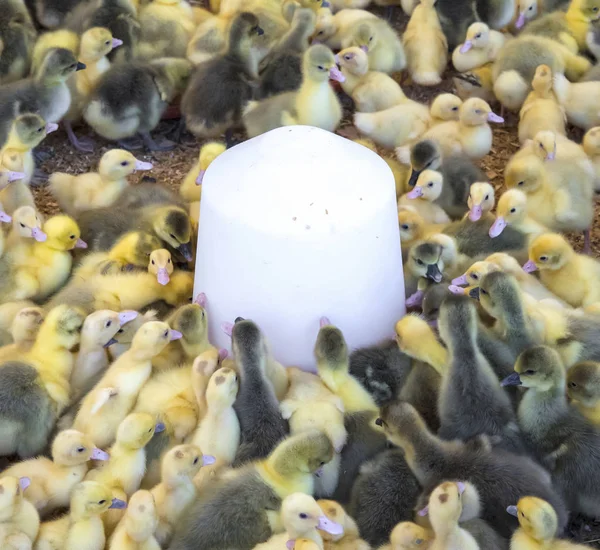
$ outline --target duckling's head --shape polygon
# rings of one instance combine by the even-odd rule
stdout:
[[[27,238],[34,238],[37,242],[42,242],[46,240],[48,236],[41,229],[43,222],[41,215],[37,212],[35,208],[31,206],[22,206],[14,211],[12,215],[13,221],[13,229],[20,237]]]
[[[208,142],[201,147],[199,155],[199,165],[200,171],[196,181],[196,185],[201,185],[206,171],[212,162],[221,154],[226,151],[226,145],[219,142]]]
[[[358,529],[353,519],[347,514],[342,506],[337,501],[321,499],[317,501],[317,503],[322,511],[328,519],[341,525],[344,529],[342,533],[338,534],[333,534],[318,527],[323,540],[327,542],[337,542],[346,535],[350,536],[358,534]]]
[[[100,460],[105,461],[109,459],[109,455],[105,452],[95,447],[90,437],[76,430],[69,429],[58,433],[52,444],[51,454],[55,464],[63,466],[74,466],[85,463],[90,460]]]
[[[103,27],[94,27],[87,30],[81,35],[80,48],[80,57],[86,61],[94,62],[99,60],[111,52],[113,48],[117,47],[123,44],[122,40],[114,38],[110,30]]]
[[[460,108],[459,117],[461,123],[467,126],[477,126],[485,124],[489,122],[501,123],[505,121],[503,118],[495,114],[487,102],[479,98],[474,97],[466,100]]]
[[[430,202],[433,202],[438,199],[442,192],[444,183],[442,173],[430,169],[421,172],[414,187],[406,196],[411,199],[422,198]]]
[[[466,39],[460,49],[460,53],[466,53],[472,48],[483,48],[487,47],[490,41],[490,29],[485,23],[477,22],[472,24],[471,24],[467,30]]]
[[[161,467],[163,481],[169,480],[171,482],[176,478],[182,482],[187,482],[195,476],[204,464],[202,452],[196,445],[186,444],[178,445],[169,450],[162,460]]]
[[[329,519],[323,512],[313,497],[303,493],[294,493],[284,498],[281,509],[281,518],[288,535],[295,539],[318,528],[331,534],[344,534],[343,526],[336,522]]]
[[[412,447],[412,441],[417,438],[422,434],[430,433],[423,419],[417,411],[409,402],[397,401],[392,404],[382,407],[380,411],[380,417],[376,419],[376,424],[382,428],[388,440],[393,444],[409,452]]]
[[[419,360],[426,360],[430,351],[436,347],[439,347],[439,343],[431,327],[424,319],[417,315],[409,314],[400,319],[395,325],[396,339],[400,350],[407,355]]]
[[[45,138],[47,134],[56,129],[58,125],[52,124],[47,124],[41,116],[31,113],[20,115],[14,120],[11,133],[11,137],[15,137],[18,141],[29,149],[33,149]]]
[[[207,340],[208,322],[208,316],[204,307],[196,303],[182,305],[169,317],[167,321],[172,328],[182,334],[182,343],[197,344]]]
[[[231,335],[232,339],[232,349],[235,357],[239,364],[243,364],[247,361],[264,367],[268,353],[266,341],[259,327],[252,320],[241,320],[234,323]]]
[[[482,279],[486,274],[499,269],[493,262],[485,260],[487,261],[479,261],[472,264],[462,276],[452,280],[452,285],[466,285],[470,287],[478,287]]]
[[[18,312],[11,325],[10,331],[15,343],[30,342],[34,341],[38,333],[44,318],[44,312],[42,308],[38,307],[27,307]]]
[[[518,0],[517,4],[518,16],[514,26],[518,29],[521,29],[525,24],[527,22],[537,17],[538,13],[538,0]]]
[[[181,338],[181,333],[171,329],[167,323],[156,321],[151,321],[142,325],[136,333],[132,341],[132,349],[138,350],[146,356],[153,357],[159,354],[170,342]]]
[[[115,181],[120,180],[132,174],[137,170],[151,170],[154,166],[150,163],[137,160],[130,152],[120,149],[113,149],[104,154],[100,161],[98,170],[102,177],[110,181]]]
[[[206,391],[206,398],[208,403],[218,403],[227,407],[232,406],[236,398],[238,392],[239,386],[238,376],[236,371],[227,367],[222,367],[213,373],[209,381]]]
[[[361,48],[367,53],[377,46],[378,39],[376,27],[371,21],[367,20],[361,23],[355,28],[352,40],[352,45]]]
[[[67,251],[76,248],[87,248],[87,244],[80,238],[80,229],[74,219],[66,215],[57,215],[50,218],[44,223],[43,228],[47,236],[47,245],[51,248],[61,251]]]
[[[600,17],[600,0],[582,0],[580,4],[580,9],[583,16],[589,21],[597,21]]]
[[[318,82],[323,82],[330,79],[342,82],[346,79],[339,70],[337,66],[334,54],[330,49],[323,45],[319,44],[309,47],[303,56],[303,75],[313,81]]]
[[[118,259],[134,265],[138,267],[147,267],[152,250],[153,251],[161,248],[161,241],[154,234],[138,231],[126,233],[111,249],[110,255],[116,257],[112,259]]]
[[[431,280],[436,283],[441,282],[443,275],[444,263],[441,257],[442,256],[443,248],[438,242],[419,242],[412,246],[409,252],[408,263],[408,270],[417,278],[426,278]]]
[[[235,50],[240,50],[244,51],[248,49],[259,40],[264,34],[264,30],[260,27],[259,20],[252,12],[241,12],[234,18],[230,29],[229,38],[230,49]]]
[[[510,189],[502,194],[498,202],[496,213],[496,219],[490,228],[489,232],[489,236],[493,238],[499,236],[508,225],[522,223],[525,219],[527,215],[527,196],[521,191],[517,189]]]
[[[543,183],[545,175],[543,161],[537,157],[533,156],[522,157],[514,158],[510,161],[505,169],[505,181],[506,185],[509,189],[516,188],[527,194],[535,192]]]
[[[148,322],[157,320],[157,313],[153,310],[148,310],[142,315],[138,315],[131,321],[122,326],[121,327],[114,336],[115,343],[122,344],[131,344],[135,335],[141,326]]]
[[[188,213],[178,207],[173,206],[161,209],[153,220],[153,227],[156,234],[162,240],[182,254],[187,261],[193,260],[191,242],[191,225]]]
[[[444,121],[458,120],[460,108],[463,102],[458,96],[450,93],[444,93],[438,95],[431,104],[430,113],[433,118],[440,119]]]
[[[23,497],[23,493],[31,483],[30,478],[26,477],[19,478],[12,476],[5,476],[0,478],[0,513],[3,517],[5,512],[13,510],[21,501]]]
[[[572,259],[575,254],[571,246],[568,242],[562,235],[555,233],[547,233],[537,236],[531,243],[529,247],[529,260],[522,268],[527,272],[532,272],[538,270],[557,270],[562,268],[566,263]]]
[[[537,92],[541,94],[545,94],[549,93],[552,89],[553,83],[552,70],[548,65],[542,64],[537,67],[532,81],[532,88]]]
[[[126,503],[119,499],[112,497],[112,490],[105,485],[94,481],[83,481],[75,486],[71,494],[71,510],[81,516],[99,516],[111,508],[115,508],[122,509],[126,507]]]
[[[158,518],[154,498],[151,492],[146,490],[139,490],[133,494],[127,506],[127,510],[125,520],[128,524],[130,522],[135,526],[134,529],[145,539],[150,537],[155,531],[158,524]]]
[[[333,458],[334,450],[330,438],[322,431],[312,430],[291,436],[282,441],[272,452],[268,459],[275,471],[284,476],[292,477],[299,474],[314,473],[318,478],[321,474],[323,466]]]
[[[536,541],[541,542],[549,541],[557,537],[558,523],[557,515],[554,509],[548,502],[536,497],[528,496],[520,499],[516,507],[511,505],[506,511],[517,516],[520,526],[527,535]]]
[[[480,280],[478,291],[472,290],[470,296],[479,300],[482,306],[489,315],[496,319],[501,319],[508,323],[514,320],[521,320],[523,313],[523,306],[520,288],[515,277],[507,273],[500,271],[492,270],[483,276]]]
[[[390,538],[391,545],[394,550],[418,550],[426,547],[426,546],[431,539],[431,536],[427,530],[420,526],[412,522],[401,522],[395,526],[391,533]]]
[[[600,363],[589,361],[578,363],[570,368],[567,373],[567,392],[570,398],[579,402],[583,405],[589,407],[595,406],[600,399]]]
[[[117,342],[114,337],[123,325],[135,319],[139,314],[134,311],[124,311],[120,313],[108,310],[98,310],[87,316],[84,322],[82,330],[82,344],[84,343],[96,346],[107,347]]]
[[[583,147],[585,152],[588,156],[593,157],[600,155],[600,126],[592,128],[584,135],[583,142]]]
[[[336,58],[340,66],[344,68],[354,75],[361,76],[365,75],[368,72],[369,68],[368,56],[365,51],[358,47],[351,47],[343,50],[337,54]]]
[[[314,349],[314,353],[318,364],[324,363],[332,367],[342,367],[347,364],[348,354],[348,350],[346,342],[342,332],[340,329],[332,325],[327,321],[323,319],[322,325],[319,331]]]
[[[46,54],[35,76],[49,82],[64,82],[76,71],[85,69],[87,67],[82,63],[78,62],[74,55],[70,50],[63,48],[50,48]]]
[[[411,150],[411,159],[412,173],[409,182],[409,186],[412,187],[416,184],[420,173],[424,170],[428,169],[433,170],[438,170],[442,163],[442,154],[441,150],[436,142],[432,140],[422,140],[415,144]]]
[[[472,221],[478,221],[484,213],[490,212],[493,208],[495,203],[495,192],[493,187],[488,182],[478,182],[471,184],[468,200],[469,212],[469,219]]]
[[[465,489],[465,484],[460,482],[445,482],[440,485],[431,493],[428,506],[428,515],[434,529],[438,526],[457,525],[462,512],[462,495]]]
[[[425,227],[425,222],[422,216],[418,212],[417,210],[412,207],[407,206],[403,206],[398,209],[398,217],[400,232],[401,242],[410,242],[420,237]]]
[[[158,425],[154,416],[146,413],[132,413],[127,416],[119,425],[116,436],[116,442],[121,446],[132,449],[142,449],[151,440],[155,433],[163,430],[164,426]]]
[[[81,331],[85,316],[81,311],[66,305],[62,304],[49,311],[40,329],[40,334],[38,339],[42,337],[52,339],[54,343],[68,350],[72,350],[80,341]]]
[[[544,161],[553,161],[556,157],[557,141],[557,137],[555,133],[551,131],[540,131],[535,136],[532,143],[532,147],[534,154]]]
[[[561,388],[564,393],[565,379],[564,367],[558,352],[548,346],[538,345],[529,348],[522,352],[517,359],[514,368],[515,372],[503,380],[501,386],[521,386],[543,392],[549,391],[553,388]]]
[[[337,28],[334,22],[333,15],[329,7],[321,8],[317,13],[317,18],[315,30],[313,36],[314,41],[325,42],[336,33]]]
[[[170,280],[170,276],[174,270],[170,252],[165,249],[158,249],[151,252],[150,257],[150,261],[148,265],[148,272],[156,276],[158,283],[162,285],[168,284]]]

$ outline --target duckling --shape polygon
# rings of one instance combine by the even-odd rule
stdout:
[[[395,329],[396,333],[396,340],[401,351],[416,360],[421,361],[433,367],[438,374],[442,375],[446,374],[448,361],[448,353],[446,348],[440,344],[433,331],[426,321],[415,315],[407,315],[396,323]]]
[[[182,197],[187,201],[191,203],[199,202],[201,198],[202,182],[207,169],[214,160],[226,150],[226,145],[219,142],[207,142],[200,149],[198,162],[194,166],[189,172],[180,187],[179,191]]]
[[[18,208],[13,212],[12,219],[12,228],[7,239],[7,246],[15,245],[22,239],[27,239],[32,238],[39,242],[43,242],[47,239],[47,235],[42,231],[43,220],[41,215],[37,212],[35,208],[30,206],[23,206]]]
[[[407,56],[408,71],[415,83],[426,86],[433,86],[441,83],[441,75],[446,68],[448,47],[446,38],[442,30],[435,6],[436,0],[425,0],[416,5],[412,13],[402,39]]]
[[[528,202],[527,195],[517,189],[510,189],[501,195],[497,205],[496,218],[489,231],[490,237],[495,238],[502,233],[507,226],[511,225],[519,231],[528,235],[530,240],[543,233],[548,232],[548,228],[539,223],[529,216]]]
[[[600,127],[595,127],[588,130],[584,136],[582,144],[585,152],[590,159],[593,165],[595,177],[594,182],[594,192],[600,192],[600,140],[598,139],[600,136]]]
[[[170,330],[168,324],[154,321],[142,325],[134,337],[130,349],[122,355],[111,365],[102,378],[83,400],[74,422],[74,428],[88,434],[98,445],[106,447],[112,443],[116,435],[119,425],[133,407],[139,391],[149,378],[152,369],[151,360],[171,341],[179,338],[180,334]]]
[[[526,272],[540,271],[540,279],[551,291],[574,307],[580,307],[590,305],[599,300],[600,287],[596,283],[596,278],[600,272],[600,265],[593,259],[585,255],[577,254],[562,235],[551,233],[547,233],[539,236],[531,242],[529,249],[529,260],[523,267]]]
[[[45,32],[39,36],[35,43],[31,57],[31,69],[30,74],[34,74],[38,72],[47,53],[53,48],[64,48],[76,55],[80,44],[80,36],[75,32],[69,29],[56,29],[56,30]]]
[[[3,84],[16,81],[26,77],[29,69],[31,56],[36,37],[36,31],[28,10],[23,0],[9,0],[3,3],[3,15],[0,24],[0,40],[3,46],[2,55],[2,60],[0,64],[0,83]]]
[[[198,66],[182,99],[182,112],[185,117],[186,126],[196,137],[216,137],[240,121],[243,106],[252,96],[252,81],[258,79],[258,66],[252,52],[258,40],[264,33],[256,16],[248,12],[241,12],[234,18],[229,31],[229,42],[225,52],[213,59],[205,62]],[[227,90],[227,95],[220,93],[215,94],[214,89]]]
[[[590,63],[586,58],[576,55],[563,45],[548,38],[532,35],[522,35],[513,40],[508,40],[499,52],[493,68],[494,93],[502,105],[511,110],[517,110],[521,108],[530,90],[530,84],[539,65],[544,64],[548,66],[555,77],[565,72],[567,77],[577,81],[589,69]],[[554,92],[558,95],[555,82]]]
[[[483,215],[487,216],[494,207],[495,201],[495,192],[493,187],[487,182],[476,182],[471,185],[468,200],[469,212],[468,216],[470,220],[475,222],[481,219]]]
[[[344,80],[341,84],[343,91],[352,97],[358,112],[374,112],[383,110],[406,101],[406,97],[399,84],[385,73],[369,70],[367,53],[358,47],[350,47],[337,53],[336,59],[341,69]]]
[[[37,336],[39,329],[44,317],[44,313],[42,309],[38,307],[25,307],[15,317],[11,325],[10,332],[14,343],[0,347],[0,361],[4,362],[7,360],[20,358],[32,348]]]
[[[243,120],[249,137],[254,137],[272,129],[287,125],[301,124],[315,126],[330,131],[334,131],[340,123],[342,115],[341,106],[337,97],[329,85],[329,80],[343,81],[344,77],[337,67],[333,52],[323,45],[316,45],[310,47],[303,56],[303,79],[300,88],[297,92],[288,92],[277,95],[257,103],[250,103],[244,110]]]
[[[121,328],[114,337],[117,342],[108,347],[110,359],[114,361],[130,348],[133,338],[141,326],[149,322],[158,320],[156,310],[148,309],[143,315],[141,314]]]
[[[434,125],[453,120],[458,120],[460,107],[463,102],[458,96],[448,93],[438,94],[430,106],[430,112],[432,119],[432,125]]]
[[[523,496],[537,496],[551,502],[559,516],[559,528],[563,529],[567,519],[565,504],[561,496],[551,486],[548,473],[535,462],[525,456],[519,456],[499,450],[491,451],[485,447],[456,441],[450,442],[442,440],[428,430],[423,420],[410,404],[399,402],[382,408],[380,422],[388,439],[406,452],[406,460],[427,495],[439,484],[449,479],[459,479],[474,487],[479,496],[482,519],[491,523],[502,536],[509,537],[516,528],[516,521],[505,513],[506,502],[514,502]]]
[[[347,345],[341,330],[331,324],[327,318],[321,318],[321,325],[314,351],[319,375],[326,386],[341,399],[344,405],[344,411],[353,412],[361,410],[377,410],[377,407],[371,396],[361,384],[349,372],[349,361]]]
[[[352,517],[346,513],[343,507],[337,501],[318,499],[317,503],[327,518],[340,524],[343,528],[343,534],[332,534],[320,529],[320,534],[324,542],[324,546],[325,550],[370,550],[370,545],[364,540],[360,539],[358,528]]]
[[[405,205],[409,205],[416,209],[426,223],[437,224],[445,224],[450,223],[450,219],[444,210],[436,203],[442,194],[444,185],[442,173],[431,170],[426,170],[420,173],[416,184],[410,192],[400,197],[398,204],[399,208]]]
[[[161,547],[154,536],[158,523],[158,517],[154,498],[149,491],[141,490],[135,493],[131,498],[124,516],[120,522],[110,540],[107,548],[110,550],[160,550]]]
[[[600,114],[597,113],[589,99],[589,94],[593,94],[597,93],[599,83],[594,81],[582,82],[571,82],[562,74],[559,73],[554,75],[553,83],[554,85],[554,90],[559,102],[565,110],[568,121],[572,124],[582,129],[587,130],[600,124]]]
[[[539,65],[536,70],[532,82],[532,90],[527,97],[519,113],[519,141],[523,144],[529,139],[533,139],[538,132],[544,130],[549,130],[562,135],[566,135],[565,125],[566,119],[564,108],[559,104],[553,89],[553,77],[551,68],[546,65]]]
[[[161,58],[146,62],[140,61],[133,61],[113,66],[101,76],[89,98],[89,101],[83,112],[83,118],[98,134],[107,139],[119,141],[130,147],[139,145],[122,141],[139,133],[145,146],[151,151],[172,149],[173,143],[156,143],[149,133],[154,130],[170,102],[184,90],[191,73],[191,65],[187,60],[175,58]]]
[[[232,345],[237,370],[240,376],[239,389],[234,405],[234,409],[240,423],[240,444],[233,465],[239,465],[253,459],[265,457],[286,434],[288,430],[287,422],[282,418],[274,390],[266,375],[267,351],[264,337],[256,324],[251,321],[246,320],[235,323],[232,333]]]
[[[567,393],[573,406],[584,416],[590,421],[596,425],[600,425],[600,364],[590,361],[588,362],[582,362],[570,367],[567,373]]]
[[[173,264],[171,260],[171,255],[169,251],[165,249],[159,249],[153,251],[150,255],[150,261],[148,265],[148,272],[156,276],[157,282],[161,285],[169,285],[170,277],[174,270]]]
[[[554,132],[550,130],[543,130],[536,133],[532,141],[527,144],[533,154],[545,161],[568,161],[579,164],[585,170],[591,173],[593,169],[589,160],[582,146],[563,135]]]
[[[515,371],[501,383],[505,386],[514,385],[528,388],[521,400],[518,410],[519,423],[522,431],[536,453],[551,472],[553,484],[562,491],[572,511],[587,514],[596,514],[598,507],[598,486],[600,480],[596,474],[597,470],[598,455],[595,451],[600,435],[596,428],[575,409],[569,406],[566,395],[566,379],[565,370],[557,351],[547,346],[534,346],[524,351],[519,357],[515,365]],[[573,460],[574,455],[579,457],[578,461]]]
[[[83,480],[88,470],[88,461],[93,460],[108,461],[109,455],[105,452],[95,447],[90,438],[81,433],[74,430],[68,430],[58,433],[52,444],[51,454],[52,460],[45,457],[41,457],[17,463],[2,472],[3,476],[26,477],[30,479],[31,483],[25,495],[26,499],[34,505],[42,517],[51,515],[55,510],[69,506],[72,491],[76,485]]]
[[[354,46],[365,49],[368,56],[370,69],[386,73],[393,73],[406,69],[407,61],[402,42],[390,25],[382,19],[370,19],[358,20],[349,30],[347,35],[342,41],[342,48]]]
[[[281,518],[285,529],[284,533],[273,535],[267,542],[255,546],[255,550],[277,550],[289,545],[289,541],[294,541],[300,538],[314,541],[319,548],[323,548],[323,541],[319,530],[335,535],[340,535],[344,533],[343,526],[327,517],[313,497],[302,493],[294,493],[283,499],[281,510]]]
[[[506,35],[500,32],[492,30],[485,23],[477,22],[469,26],[467,30],[466,39],[464,43],[456,48],[452,55],[452,61],[455,68],[460,72],[466,72],[480,67],[494,61],[506,41]]]
[[[339,50],[343,49],[342,42],[346,42],[349,38],[350,33],[357,22],[368,19],[375,20],[377,16],[372,13],[363,9],[344,8],[334,14],[329,7],[319,9],[317,17],[316,29],[314,35],[314,39],[325,44],[333,50]],[[367,7],[365,5],[354,7]]]
[[[21,360],[4,363],[0,371],[0,390],[5,397],[1,400],[0,415],[4,419],[0,426],[2,434],[0,452],[3,456],[18,454],[21,459],[29,458],[42,452],[46,448],[50,434],[59,415],[69,405],[69,381],[74,361],[71,351],[79,342],[83,316],[64,304],[50,311],[40,329],[36,340],[30,351]]]
[[[477,159],[481,158],[489,153],[492,143],[492,132],[487,122],[503,123],[504,119],[494,113],[486,102],[477,98],[472,98],[465,101],[459,109],[459,121],[451,121],[434,126],[424,134],[423,139],[436,141],[439,145],[443,155],[465,154],[470,158]]]
[[[0,488],[2,489],[0,501],[0,537],[4,539],[5,535],[9,535],[13,533],[23,533],[33,542],[36,538],[39,530],[40,522],[39,516],[34,506],[24,498],[24,493],[30,483],[30,479],[26,477],[18,478],[11,476],[4,476],[0,478]],[[3,544],[5,540],[0,540]],[[3,548],[6,546],[2,544]]]
[[[464,101],[472,97],[477,97],[482,99],[488,103],[494,102],[496,98],[494,94],[493,87],[492,71],[493,63],[489,63],[481,67],[462,73],[457,74],[452,79],[457,96]]]
[[[137,170],[151,170],[153,166],[151,163],[138,160],[128,151],[113,149],[102,156],[98,168],[98,172],[92,172],[76,176],[59,172],[52,174],[49,180],[51,192],[57,200],[61,209],[71,215],[76,215],[83,211],[92,209],[112,206],[128,184],[126,178]]]
[[[444,249],[441,243],[435,241],[435,236],[425,241],[419,241],[410,248],[408,260],[404,267],[405,290],[407,298],[407,307],[418,307],[421,303],[426,289],[430,281],[434,283],[440,283],[443,278],[443,271],[446,266],[444,256]]]
[[[417,242],[442,231],[445,226],[444,224],[436,225],[428,225],[423,218],[411,204],[398,206],[398,218],[400,230],[401,243],[403,256],[403,261],[406,262],[410,248]]]

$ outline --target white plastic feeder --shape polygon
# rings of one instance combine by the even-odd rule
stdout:
[[[364,147],[332,133],[308,126],[291,126],[277,129],[238,145],[222,154],[212,163],[203,180],[194,293],[206,292],[210,337],[214,345],[230,349],[230,339],[221,329],[221,325],[239,316],[254,320],[266,334],[275,357],[283,364],[315,370],[313,349],[322,315],[342,330],[350,348],[373,344],[393,334],[394,324],[405,312],[403,274],[394,179],[389,167],[380,157]]]

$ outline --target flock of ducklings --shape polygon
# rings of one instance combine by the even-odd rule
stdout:
[[[0,477],[0,549],[5,550],[369,550],[566,550],[585,547],[563,538],[570,517],[600,518],[600,264],[588,255],[576,253],[561,232],[583,231],[589,253],[594,191],[600,191],[600,73],[588,59],[600,53],[600,0],[400,0],[410,19],[403,36],[366,8],[370,0],[211,0],[209,11],[182,0],[30,0],[0,0],[0,220],[9,230],[0,232],[0,452],[5,461]],[[181,122],[175,137],[185,128],[199,138],[230,137],[242,125],[250,138],[282,125],[307,124],[335,132],[343,118],[341,104],[329,81],[336,80],[355,105],[354,123],[365,147],[390,149],[384,157],[395,177],[409,314],[396,323],[396,337],[367,348],[348,350],[342,331],[324,317],[315,329],[317,375],[277,363],[256,323],[240,318],[221,327],[231,338],[233,355],[212,346],[207,333],[210,296],[193,294],[193,251],[204,173],[227,146],[218,140],[205,143],[178,193],[152,182],[130,186],[127,179],[135,170],[152,170],[152,164],[136,159],[130,149],[167,150],[175,145],[154,130],[170,103],[181,94]],[[96,173],[50,175],[48,184],[63,213],[45,219],[37,210],[30,187],[38,178],[33,150],[61,122],[74,148],[89,153],[94,143],[73,130],[83,120],[99,135],[122,145],[103,154]],[[495,102],[520,114],[518,136],[522,146],[503,171],[508,189],[495,203],[495,190],[474,162],[491,152],[493,123],[504,122],[489,106]],[[390,74],[406,69],[414,84],[437,87],[450,57],[458,95],[441,94],[428,106],[408,98]],[[566,137],[566,122],[587,130],[581,146]]]

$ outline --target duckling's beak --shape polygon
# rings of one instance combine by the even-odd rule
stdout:
[[[522,267],[523,271],[527,273],[531,273],[537,271],[538,268],[533,260],[528,260]]]
[[[504,118],[492,112],[489,112],[487,116],[487,120],[490,122],[498,123],[502,123],[504,122]]]
[[[216,459],[217,458],[211,455],[204,455],[202,456],[203,464],[201,465],[206,466],[208,466],[216,463]]]
[[[345,82],[346,78],[345,77],[341,72],[338,67],[334,65],[330,69],[329,73],[329,77],[330,79],[341,83]]]
[[[169,333],[169,341],[174,341],[182,338],[183,336],[181,332],[171,329]]]
[[[474,222],[478,221],[481,217],[483,212],[482,211],[482,206],[480,205],[474,205],[471,209],[469,213],[469,219]]]
[[[462,276],[455,278],[451,281],[452,283],[452,285],[464,285],[468,284],[467,277],[466,273],[465,275],[464,273]]]
[[[318,478],[319,478],[323,475],[324,471],[323,465],[314,472],[314,476]]]
[[[102,346],[105,348],[107,348],[114,344],[118,343],[118,341],[113,337],[107,342]]]
[[[548,153],[547,154],[545,160],[549,161],[553,161],[555,159],[556,155],[556,143],[552,151]]]
[[[228,322],[225,322],[221,324],[221,328],[225,334],[231,338],[234,325],[233,324]]]
[[[0,210],[0,222],[9,223],[12,221],[12,217],[5,212]]]
[[[521,386],[522,384],[519,373],[515,372],[514,372],[501,381],[501,387],[512,386]]]
[[[47,239],[47,234],[40,229],[36,227],[31,230],[31,237],[35,239],[38,242],[45,242]]]
[[[459,50],[461,54],[467,53],[473,46],[473,44],[471,40],[466,40]]]
[[[160,268],[157,273],[157,281],[162,285],[166,285],[168,284],[170,280],[168,272],[166,268]]]
[[[117,38],[113,38],[112,41],[112,49],[114,49],[122,45],[123,44],[123,40]]]
[[[516,505],[511,505],[506,508],[506,512],[511,515],[515,517],[518,517],[518,510]]]
[[[200,171],[197,178],[196,179],[196,185],[200,186],[203,182],[203,180],[206,170],[200,170]]]
[[[423,191],[422,187],[415,187],[406,195],[408,199],[416,199],[423,196]]]
[[[413,188],[416,184],[418,180],[419,174],[420,176],[420,171],[413,169],[408,184],[409,182],[409,187]]]
[[[383,427],[384,423],[383,419],[379,417],[375,420],[375,424],[381,427]]]
[[[474,287],[469,290],[468,295],[469,297],[478,301],[480,300],[480,288],[478,287]]]
[[[515,26],[517,29],[521,29],[525,24],[525,13],[523,12],[522,11],[519,15],[515,24]]]
[[[289,550],[294,550],[296,540],[294,539],[289,539],[286,543],[286,548]]]
[[[106,452],[98,448],[94,448],[90,456],[90,459],[95,460],[104,461],[108,461],[110,457],[110,455]]]
[[[325,317],[321,317],[320,320],[320,328],[322,328],[326,326],[330,326],[331,324],[329,318]]]
[[[205,308],[207,304],[207,297],[205,293],[202,292],[198,294],[194,300],[194,303],[198,305],[203,308]]]
[[[451,293],[457,295],[465,295],[466,291],[466,289],[462,287],[454,285],[449,285],[448,288]]]
[[[183,256],[187,261],[192,261],[193,258],[192,253],[191,243],[189,241],[188,243],[184,243],[179,245],[177,249]]]
[[[46,124],[46,134],[49,134],[57,130],[58,128],[58,124],[50,122]]]
[[[76,240],[75,247],[76,248],[80,248],[84,249],[88,248],[88,247],[87,243],[80,238]]]
[[[425,506],[423,509],[418,512],[418,514],[420,517],[424,517],[428,515],[428,506]]]
[[[318,519],[317,529],[323,531],[332,535],[341,535],[344,533],[344,529],[342,525],[329,519],[325,515],[321,515]]]
[[[426,275],[427,278],[432,280],[437,283],[441,282],[443,275],[436,264],[429,264],[427,268]]]
[[[19,485],[22,491],[25,491],[31,484],[31,479],[28,477],[21,477],[19,480]]]
[[[76,67],[76,71],[85,70],[87,67],[84,63],[80,62],[78,62]]]
[[[7,174],[8,174],[7,178],[9,183],[11,182],[20,180],[25,178],[26,174],[22,172],[12,171],[8,171]]]
[[[138,317],[138,313],[137,311],[129,310],[119,312],[118,317],[120,325],[123,325],[133,320]]]
[[[362,50],[366,53],[368,53],[369,49],[367,45],[364,45],[360,46],[361,51]]]
[[[155,425],[155,434],[158,433],[160,433],[164,431],[166,427],[164,423],[160,422]]]
[[[265,35],[264,34],[265,30],[260,27],[258,27],[257,26],[256,31],[258,35],[259,36]]]
[[[234,324],[236,324],[245,320],[243,317],[239,316],[234,320]]]
[[[499,236],[507,226],[507,223],[504,218],[500,216],[496,218],[496,219],[490,228],[488,233],[491,238],[495,238]]]
[[[149,162],[144,162],[136,159],[135,166],[134,170],[145,171],[150,170],[153,168],[153,164]]]
[[[226,359],[229,355],[229,352],[225,349],[223,348],[219,350],[218,354],[218,358],[219,362],[221,362]]]
[[[124,509],[128,506],[126,502],[122,500],[117,498],[113,498],[112,501],[111,506],[110,504],[109,509]]]
[[[466,488],[466,487],[465,483],[459,481],[455,483],[457,484],[458,491],[461,496],[464,492]]]

